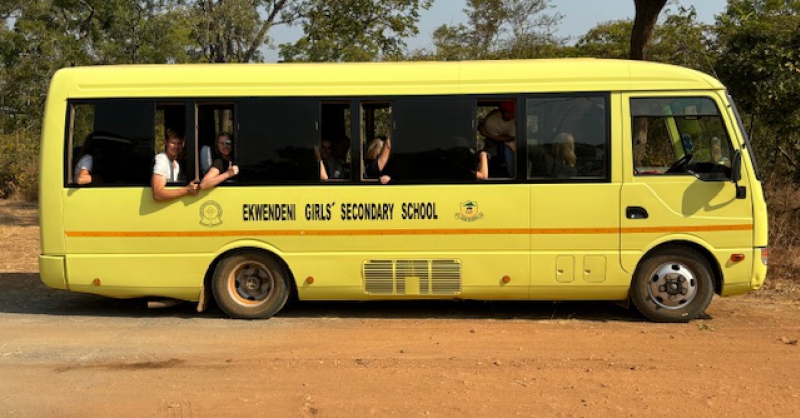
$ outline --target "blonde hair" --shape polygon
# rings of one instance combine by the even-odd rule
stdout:
[[[385,137],[375,137],[368,145],[365,157],[367,159],[373,160],[378,158],[383,150],[385,144],[383,139],[381,139]]]
[[[574,143],[574,137],[568,133],[562,133],[557,135],[554,142],[554,152],[556,156],[562,160],[562,162],[570,166],[574,166],[576,162],[575,148]]]

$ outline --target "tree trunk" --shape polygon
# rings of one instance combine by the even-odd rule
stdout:
[[[649,41],[658,17],[668,0],[634,0],[635,6],[635,18],[631,38],[630,59],[635,60],[645,60],[647,53]]]
[[[649,46],[649,42],[658,17],[667,0],[634,0],[636,13],[631,36],[630,60],[645,60]],[[636,121],[634,129],[635,140],[634,141],[634,156],[635,166],[639,167],[642,163],[642,159],[646,151],[648,131],[648,123],[647,119],[641,118]]]

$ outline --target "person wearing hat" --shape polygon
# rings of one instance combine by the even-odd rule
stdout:
[[[500,103],[499,108],[492,111],[479,123],[478,130],[486,139],[492,142],[496,150],[496,155],[500,157],[505,164],[507,175],[511,177],[515,176],[516,130],[516,110],[514,101],[504,101]]]

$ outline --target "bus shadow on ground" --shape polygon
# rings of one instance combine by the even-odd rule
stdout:
[[[3,201],[0,205],[0,226],[15,227],[35,227],[39,226],[38,207],[37,203],[33,203],[10,201]]]
[[[524,319],[537,320],[570,320],[639,322],[645,319],[631,310],[610,302],[568,302],[441,300],[418,301],[325,302],[291,302],[275,317],[284,318],[335,318],[416,319],[434,318],[441,319],[481,319],[504,320]],[[146,303],[156,298],[116,299],[49,288],[42,284],[37,273],[0,273],[0,313],[44,315],[151,318],[167,317],[174,318],[227,318],[213,302],[204,313],[196,313],[196,303],[185,302],[168,308],[150,309]]]

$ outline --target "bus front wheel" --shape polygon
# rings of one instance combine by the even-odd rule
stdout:
[[[212,287],[214,296],[217,303],[224,312],[232,318],[255,319],[261,319],[268,318],[274,315],[284,306],[288,299],[289,293],[287,282],[287,275],[283,267],[272,256],[256,251],[241,251],[226,257],[219,262],[214,272]]]
[[[706,260],[695,251],[688,248],[675,246],[666,248],[645,259],[637,269],[631,291],[631,300],[639,312],[649,319],[658,322],[687,322],[700,316],[710,304],[714,292],[711,268]]]

